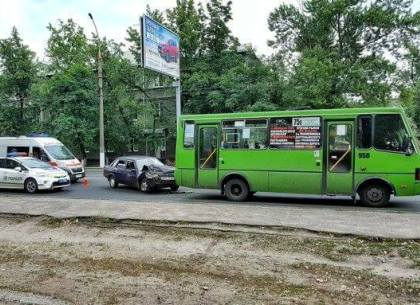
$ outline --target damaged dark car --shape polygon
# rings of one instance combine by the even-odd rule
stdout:
[[[173,191],[177,191],[179,187],[175,182],[174,174],[175,168],[164,164],[158,159],[154,157],[144,156],[129,156],[127,157],[120,157],[113,161],[110,165],[105,167],[103,172],[104,176],[108,181],[111,188],[116,188],[120,185],[125,185],[138,188],[140,191],[148,193],[165,188],[169,188]]]

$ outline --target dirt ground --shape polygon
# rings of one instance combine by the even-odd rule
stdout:
[[[181,224],[114,222],[109,220],[75,219],[61,220],[39,217],[33,218],[2,216],[0,220],[0,304],[12,305],[21,304],[59,305],[64,304],[163,304],[184,305],[235,304],[239,305],[256,304],[420,304],[420,241],[371,239],[268,228],[247,228],[224,226],[201,228]]]

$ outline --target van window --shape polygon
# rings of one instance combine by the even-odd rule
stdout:
[[[33,147],[33,157],[41,160],[45,162],[49,162],[50,160],[48,156],[42,148],[38,147]]]
[[[7,149],[7,153],[10,154],[16,153],[16,155],[23,156],[28,156],[29,154],[29,147],[27,146],[8,146]]]
[[[403,152],[404,142],[409,139],[409,135],[406,129],[403,121],[400,115],[396,114],[382,114],[380,115],[376,115],[375,118],[374,147],[377,149],[390,151],[397,152]]]
[[[68,160],[75,159],[74,155],[63,145],[59,144],[54,144],[56,145],[49,145],[45,146],[45,150],[51,155],[51,157],[57,160]]]
[[[358,147],[364,149],[366,149],[371,148],[372,144],[372,116],[368,115],[370,116],[360,116],[358,120]]]

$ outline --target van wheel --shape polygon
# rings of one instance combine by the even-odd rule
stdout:
[[[249,188],[247,184],[241,179],[231,179],[226,183],[224,192],[227,198],[232,201],[238,201],[236,202],[244,201],[248,198],[249,194]]]
[[[37,192],[38,188],[38,185],[35,179],[31,178],[29,178],[25,181],[24,185],[25,191],[29,193],[33,193]]]
[[[113,175],[112,175],[108,177],[109,186],[112,188],[117,188],[119,184],[118,183]]]
[[[373,207],[382,207],[386,206],[389,202],[390,198],[390,191],[388,187],[384,185],[380,184],[371,184],[371,185],[364,186],[360,192],[360,196],[362,203],[368,206]]]

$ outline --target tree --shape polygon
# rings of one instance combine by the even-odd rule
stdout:
[[[166,12],[169,25],[173,30],[179,34],[181,43],[181,65],[183,70],[188,69],[191,64],[191,61],[197,56],[201,43],[201,37],[203,29],[203,26],[200,21],[200,16],[195,6],[194,0],[177,0],[177,5],[172,9],[167,10]]]
[[[40,128],[48,131],[62,140],[65,144],[79,152],[84,160],[87,156],[87,151],[97,151],[98,101],[96,89],[96,78],[94,72],[95,49],[88,41],[82,28],[76,24],[72,19],[66,21],[58,20],[58,26],[49,25],[50,35],[46,52],[50,61],[47,65],[48,75],[36,92],[38,93],[39,109],[48,114],[48,119],[41,123]]]
[[[232,1],[228,1],[225,5],[221,0],[211,0],[206,3],[205,8],[200,2],[199,7],[199,14],[203,29],[202,31],[201,44],[202,44],[201,49],[202,53],[206,54],[207,53],[212,56],[219,56],[222,51],[238,46],[238,40],[231,35],[231,32],[228,26],[228,22],[232,19]]]
[[[0,123],[4,133],[11,135],[18,135],[23,133],[30,128],[30,120],[25,119],[25,109],[29,104],[29,97],[32,84],[36,75],[35,53],[30,50],[28,46],[24,45],[17,29],[13,27],[10,38],[0,40],[0,103]]]
[[[410,8],[413,1],[405,0],[377,0],[367,3],[361,0],[305,0],[302,11],[291,5],[281,5],[269,15],[269,29],[274,32],[276,38],[268,43],[277,50],[283,60],[293,65],[291,78],[287,85],[289,93],[285,94],[291,104],[296,99],[299,104],[315,107],[338,107],[348,104],[384,105],[389,101],[395,81],[396,66],[390,59],[391,54],[396,59],[400,58],[404,41],[411,40],[414,34],[419,33],[420,14],[412,14]],[[315,78],[314,69],[322,74]]]

